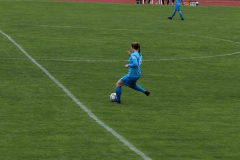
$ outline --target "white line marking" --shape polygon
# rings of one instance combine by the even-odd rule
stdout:
[[[71,92],[54,77],[43,67],[33,58],[17,43],[9,36],[1,30],[0,29],[0,33],[6,37],[10,41],[21,51],[22,51],[25,55],[29,59],[40,69],[53,81],[72,99],[77,105],[81,108],[93,119],[100,125],[103,127],[114,136],[122,142],[128,147],[143,158],[145,160],[151,160],[151,158],[150,158],[142,152],[135,147],[123,137],[107,125],[98,118],[86,107],[74,96]]]
[[[121,29],[115,28],[117,29],[107,28],[95,28],[80,26],[59,26],[43,25],[38,25],[22,24],[14,24],[17,25],[23,25],[39,27],[44,27],[61,28],[75,28],[88,29],[107,30],[124,31],[135,32],[152,33],[166,34],[182,36],[193,37],[199,38],[212,39],[222,41],[229,42],[233,43],[240,44],[240,42],[238,42],[230,40],[217,38],[205,36],[189,35],[183,34],[171,33],[165,32],[153,31],[137,30],[125,29]]]
[[[240,42],[238,42],[230,40],[217,38],[204,36],[191,35],[187,35],[181,34],[164,32],[152,31],[133,30],[125,29],[120,29],[102,28],[93,28],[81,26],[60,26],[42,25],[38,25],[20,24],[14,24],[17,25],[21,25],[39,27],[43,27],[62,28],[74,28],[89,29],[93,29],[108,30],[123,31],[138,32],[142,32],[147,33],[145,32],[151,33],[168,34],[173,35],[184,36],[200,38],[211,39],[215,40],[228,42],[231,43],[240,44]],[[219,57],[230,56],[240,54],[240,51],[236,52],[227,54],[219,55],[215,55],[196,57],[191,57],[173,58],[155,59],[142,60],[145,61],[171,61],[186,60],[197,59],[214,58]],[[77,59],[73,60],[55,59],[39,59],[38,60],[53,61],[57,61],[76,62],[116,62],[123,62],[126,60],[95,60]]]
[[[229,53],[230,54],[214,55],[210,56],[194,57],[189,57],[177,58],[173,58],[167,59],[169,58],[163,59],[152,59],[142,60],[147,62],[160,61],[175,61],[184,60],[201,59],[214,58],[219,57],[223,57],[235,55],[240,54],[240,50],[239,52]],[[112,62],[116,63],[117,62],[126,62],[127,60],[98,60],[100,59],[96,60],[79,59],[74,60],[58,59],[37,59],[35,60],[42,61],[54,61],[71,62],[108,62],[106,63]],[[4,60],[12,60],[16,59],[21,60],[29,60],[26,58],[0,58],[1,61],[1,59]]]
[[[59,26],[43,25],[39,25],[23,24],[13,24],[11,25],[22,26],[28,26],[39,27],[43,27],[60,28],[66,28],[87,29],[105,30],[122,31],[136,32],[151,33],[155,33],[164,34],[175,35],[189,37],[203,38],[208,39],[212,39],[220,41],[230,42],[233,43],[240,44],[240,42],[238,42],[231,40],[224,39],[211,37],[206,36],[190,35],[174,33],[163,32],[155,31],[139,30],[125,29],[121,29],[115,28],[117,29],[107,28],[98,28],[79,26]]]

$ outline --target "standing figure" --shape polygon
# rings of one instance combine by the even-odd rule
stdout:
[[[167,18],[172,19],[175,15],[176,11],[178,11],[182,21],[183,19],[184,21],[184,18],[180,8],[181,4],[182,2],[183,4],[183,0],[176,0],[176,3],[173,11],[171,16]]]
[[[125,68],[128,68],[128,73],[116,82],[116,92],[117,98],[116,103],[120,104],[121,102],[122,86],[127,86],[131,88],[141,92],[148,96],[150,95],[150,92],[145,90],[141,86],[137,84],[138,79],[140,78],[141,74],[140,66],[142,62],[142,56],[140,52],[140,44],[137,42],[133,42],[131,45],[131,52],[129,51],[127,51],[129,58],[128,64],[125,65]]]
[[[167,0],[167,6],[169,4],[170,0]],[[173,6],[174,3],[174,0],[171,0]]]

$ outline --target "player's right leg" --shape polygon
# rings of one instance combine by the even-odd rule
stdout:
[[[122,89],[121,87],[124,85],[121,79],[119,79],[116,84],[116,93],[117,99],[117,103],[121,103],[121,99]]]
[[[121,103],[121,99],[122,89],[121,87],[125,85],[126,86],[128,86],[131,82],[130,78],[126,75],[124,76],[120,79],[117,81],[116,85],[116,89],[117,103]]]
[[[180,9],[179,12],[178,10],[181,20],[184,20],[183,14],[182,13]]]

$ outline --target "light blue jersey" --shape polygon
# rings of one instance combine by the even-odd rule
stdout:
[[[176,0],[176,5],[181,5],[181,1],[183,0]]]
[[[125,86],[129,86],[131,84],[136,84],[137,80],[140,78],[141,74],[140,66],[142,62],[142,54],[141,56],[139,52],[136,51],[131,54],[130,54],[129,58],[128,69],[128,74],[127,74],[121,78],[122,81]]]
[[[140,64],[141,66],[142,60],[142,55],[141,55],[136,51],[134,52],[131,54],[130,53],[128,68],[128,76],[131,77],[140,77],[141,75]]]

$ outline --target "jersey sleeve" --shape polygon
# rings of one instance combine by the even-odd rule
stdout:
[[[138,60],[136,56],[134,55],[132,55],[130,56],[132,63],[129,63],[128,66],[129,67],[133,68],[138,66]]]

